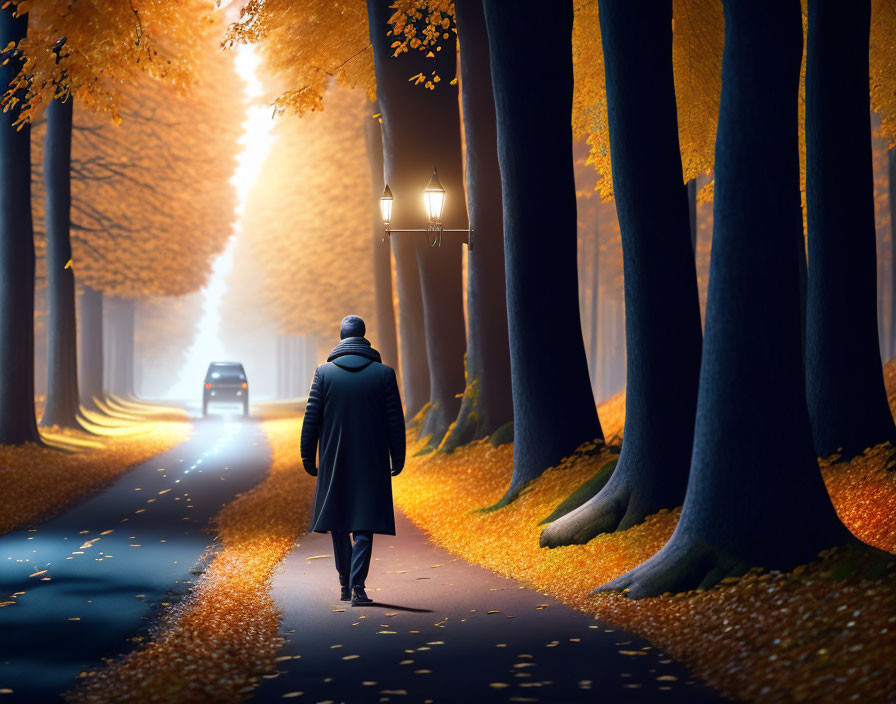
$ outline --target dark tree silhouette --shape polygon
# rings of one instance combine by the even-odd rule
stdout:
[[[548,547],[586,542],[600,533],[629,528],[661,509],[680,505],[684,498],[690,464],[701,350],[701,322],[686,188],[682,179],[672,61],[672,2],[656,0],[646,5],[625,0],[600,0],[600,23],[606,76],[609,131],[615,200],[622,238],[624,279],[627,368],[625,428],[621,454],[609,482],[586,503],[553,522],[542,534],[541,544]]]
[[[103,399],[104,392],[103,296],[102,291],[84,285],[79,300],[79,313],[78,317],[80,344],[79,359],[80,367],[79,384],[81,404],[86,408],[97,410],[96,399]]]
[[[134,397],[134,331],[135,303],[133,299],[118,297],[108,297],[109,304],[106,308],[107,318],[106,354],[104,356],[106,361],[107,389],[110,393],[125,397]]]
[[[384,175],[382,130],[378,119],[368,118],[365,121],[365,136],[372,181],[373,253],[373,265],[377,330],[375,345],[379,351],[384,363],[394,367],[398,367],[398,355],[395,314],[394,316],[390,244],[383,241],[383,226],[379,204],[379,199],[384,189]],[[372,114],[379,113],[379,106],[374,102]]]
[[[823,457],[839,451],[847,459],[880,442],[896,439],[896,430],[887,400],[882,371],[877,323],[876,236],[874,217],[869,77],[870,0],[857,0],[846,6],[809,0],[806,76],[806,135],[808,244],[809,248],[806,359],[807,397],[816,454]]]
[[[26,123],[18,129],[13,126],[19,115],[21,103],[0,112],[0,444],[21,444],[29,441],[40,442],[35,415],[34,392],[34,303],[35,259],[31,202],[30,126]],[[27,35],[28,15],[16,16],[16,6],[7,2],[0,10],[0,47],[14,46],[3,53],[0,68],[0,92],[5,92],[22,67],[22,58],[14,45]]]
[[[888,190],[890,214],[891,243],[896,243],[896,148],[889,148],[888,153]],[[888,356],[892,359],[896,354],[896,246],[891,245],[891,299]]]
[[[597,218],[594,219],[592,239],[593,245],[591,276],[590,316],[589,337],[590,371],[593,393],[596,392],[598,372],[598,333],[599,317],[600,259],[600,235]]]
[[[48,426],[79,427],[77,416],[79,408],[75,279],[73,266],[69,265],[72,256],[70,235],[71,223],[71,160],[73,99],[69,96],[52,100],[46,111],[46,134],[44,144],[43,171],[45,190],[46,259],[49,295],[47,395],[41,425]]]
[[[603,436],[590,387],[578,304],[576,243],[577,223],[572,148],[571,111],[573,83],[571,53],[572,2],[554,2],[549,9],[534,0],[517,1],[510,12],[505,2],[485,0],[484,7],[489,40],[493,89],[496,107],[499,164],[501,172],[507,301],[514,417],[514,465],[510,486],[503,501],[511,500],[523,487],[582,444]]]
[[[474,246],[468,257],[468,332],[465,362],[466,388],[457,419],[440,448],[449,451],[470,441],[487,437],[512,420],[513,414],[507,323],[500,171],[498,164],[494,101],[489,66],[488,40],[481,0],[455,0],[455,12],[460,51],[461,89],[466,147],[466,181],[470,225],[474,232]]]
[[[396,229],[425,227],[422,192],[436,166],[447,195],[442,219],[446,228],[463,228],[467,222],[463,193],[459,115],[457,88],[451,84],[455,76],[456,51],[453,46],[446,46],[431,59],[414,49],[393,59],[389,19],[393,13],[389,0],[368,0],[367,5],[377,84],[377,97],[382,115],[385,177],[394,195],[393,225]],[[424,329],[426,357],[429,370],[429,402],[419,432],[433,447],[437,446],[458,414],[464,383],[463,359],[465,343],[461,270],[461,246],[458,240],[447,237],[441,247],[429,247],[424,234],[395,234],[400,308],[400,318],[405,318],[403,296],[413,294],[412,285],[408,282],[405,261],[410,251],[416,250],[424,328],[416,328],[400,319],[402,358],[420,354]],[[435,90],[429,91],[408,79],[417,74],[429,75],[434,69],[442,79]],[[405,390],[415,383],[413,371],[403,366]],[[417,402],[406,401],[406,411],[409,416]]]
[[[800,352],[799,267],[795,243],[801,224],[797,138],[797,99],[802,46],[801,10],[799,0],[727,0],[724,5],[725,21],[721,103],[715,155],[714,235],[692,465],[683,512],[671,539],[655,556],[600,589],[626,589],[635,598],[710,586],[730,575],[742,575],[751,565],[780,570],[813,560],[822,549],[855,541],[837,517],[825,488],[812,446]]]

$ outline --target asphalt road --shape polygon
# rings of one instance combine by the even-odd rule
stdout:
[[[209,520],[237,494],[251,488],[266,475],[271,451],[257,422],[214,416],[197,422],[188,441],[130,471],[105,490],[61,516],[30,531],[18,531],[0,536],[0,601],[7,601],[14,594],[15,605],[0,608],[0,690],[13,690],[0,697],[0,702],[55,702],[83,669],[99,664],[101,658],[129,651],[128,638],[145,630],[162,604],[184,592],[214,535],[209,530]]]
[[[341,602],[329,535],[309,534],[286,560],[274,580],[273,594],[283,613],[280,632],[287,640],[276,675],[268,675],[254,695],[255,702],[293,701],[302,702],[404,702],[441,704],[452,702],[724,702],[720,696],[690,678],[685,668],[644,640],[563,605],[553,599],[470,564],[432,545],[408,519],[397,513],[397,536],[375,536],[368,592],[375,605],[355,608]]]

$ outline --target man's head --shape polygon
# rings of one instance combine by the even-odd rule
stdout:
[[[363,319],[356,315],[349,315],[344,317],[341,323],[340,338],[343,339],[350,337],[363,337],[367,331]]]

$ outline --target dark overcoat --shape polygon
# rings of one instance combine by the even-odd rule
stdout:
[[[397,474],[404,467],[406,435],[401,402],[394,370],[380,361],[380,355],[363,336],[344,339],[330,354],[326,363],[318,366],[313,378],[305,411],[300,443],[303,466],[308,473],[318,477],[310,530],[318,532],[340,531],[351,532],[363,530],[390,535],[395,534],[390,471]],[[314,464],[319,444],[319,465]]]

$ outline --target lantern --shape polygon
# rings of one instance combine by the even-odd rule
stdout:
[[[445,191],[440,182],[435,167],[433,174],[428,184],[424,190],[424,203],[428,217],[431,223],[436,223],[440,221],[445,197]]]
[[[385,187],[382,197],[380,199],[380,205],[383,221],[386,225],[390,224],[393,202],[393,196],[388,184]]]

